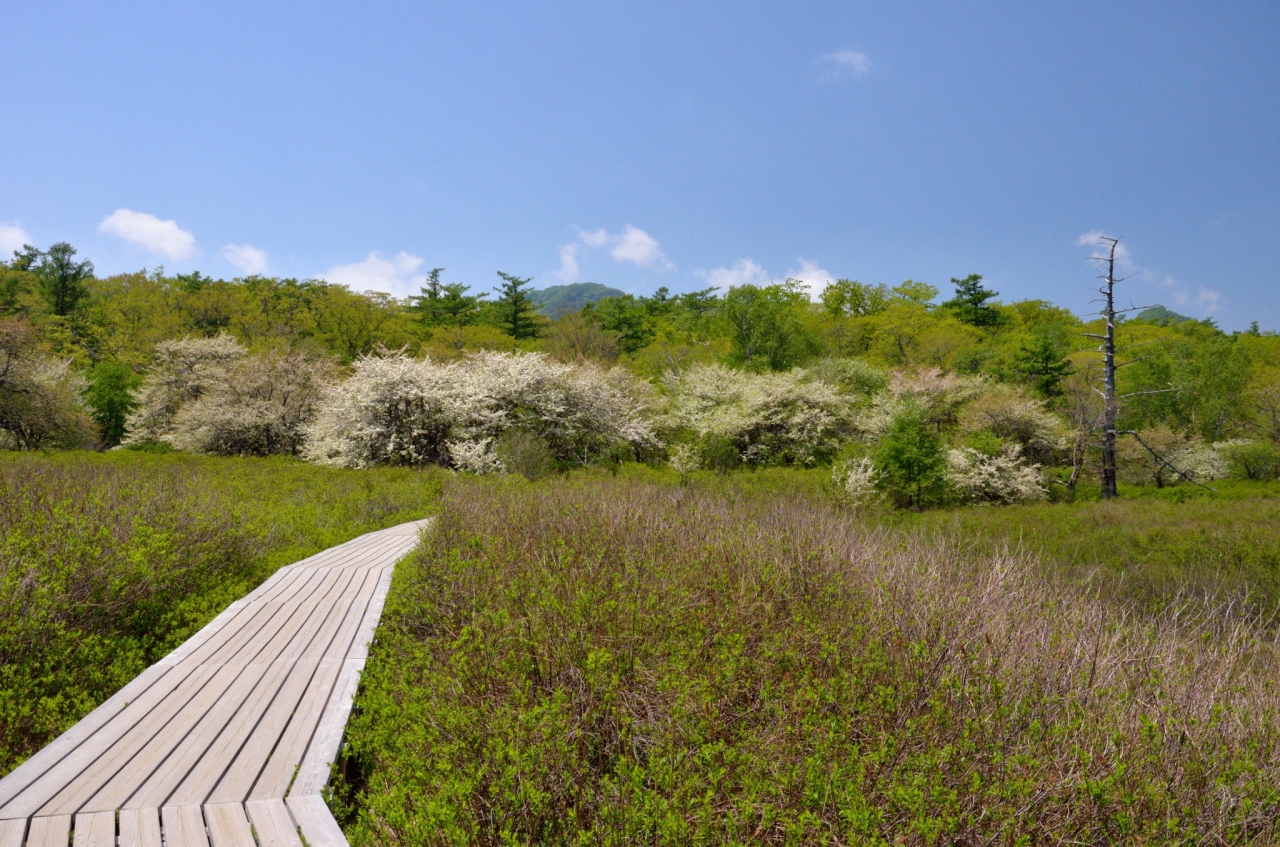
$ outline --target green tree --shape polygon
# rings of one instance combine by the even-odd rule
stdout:
[[[502,284],[494,289],[499,295],[493,305],[496,325],[517,341],[538,336],[540,327],[533,304],[525,287],[531,283],[532,278],[523,278],[498,271],[498,275],[502,280]]]
[[[943,501],[946,491],[945,477],[946,457],[941,437],[929,425],[924,414],[918,410],[909,410],[898,415],[878,444],[873,455],[877,485],[894,499],[898,505],[918,509]]]
[[[888,306],[890,295],[888,288],[883,284],[874,286],[847,279],[841,279],[825,287],[820,298],[824,309],[833,317],[860,317],[879,313]]]
[[[955,287],[955,297],[941,305],[955,311],[959,319],[973,326],[981,328],[990,328],[998,325],[1000,321],[1000,311],[986,303],[999,293],[985,288],[981,284],[983,277],[977,274],[972,274],[962,279],[952,278],[951,282]]]
[[[1055,398],[1063,396],[1064,392],[1061,386],[1062,380],[1074,372],[1074,368],[1064,354],[1060,352],[1057,344],[1048,335],[1037,334],[1022,345],[1015,367],[1018,373],[1025,377],[1041,395],[1047,398]]]
[[[808,308],[808,298],[800,283],[794,280],[763,287],[744,285],[731,288],[720,305],[719,317],[731,346],[731,356],[737,362],[750,368],[782,370],[798,365],[818,352],[819,344],[803,318]]]
[[[90,261],[74,262],[73,258],[77,252],[68,242],[58,242],[41,255],[33,269],[41,292],[55,314],[64,317],[70,315],[87,295],[86,281],[93,277],[94,267]]]
[[[435,268],[430,272],[427,285],[421,288],[421,295],[409,298],[413,304],[410,308],[424,325],[429,327],[442,326],[459,327],[473,325],[478,317],[484,294],[472,296],[466,293],[470,287],[460,283],[440,283],[441,268]]]
[[[646,301],[639,300],[630,294],[619,297],[611,297],[605,298],[594,304],[587,304],[583,313],[593,318],[604,330],[616,334],[619,348],[629,354],[634,353],[651,343],[655,337],[652,314]]]
[[[92,411],[92,416],[99,428],[104,446],[110,447],[119,444],[125,433],[125,423],[128,415],[136,405],[131,392],[140,385],[143,380],[128,365],[117,360],[102,360],[90,371],[88,388],[85,394],[85,398]]]

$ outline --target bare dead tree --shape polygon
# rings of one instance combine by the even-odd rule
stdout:
[[[1141,361],[1142,357],[1118,363],[1115,336],[1117,315],[1149,308],[1145,306],[1132,306],[1121,309],[1115,309],[1115,286],[1129,278],[1116,276],[1116,256],[1120,238],[1103,235],[1099,240],[1106,248],[1105,254],[1096,254],[1091,258],[1099,263],[1102,285],[1098,290],[1101,296],[1102,309],[1101,313],[1105,320],[1104,334],[1084,334],[1101,342],[1099,349],[1103,356],[1103,387],[1100,392],[1104,403],[1101,423],[1103,432],[1101,480],[1101,494],[1105,500],[1117,497],[1117,435],[1133,435],[1155,458],[1184,479],[1194,482],[1191,475],[1177,468],[1157,453],[1131,430],[1118,431],[1116,427],[1121,400],[1134,396],[1174,392],[1175,388],[1140,391],[1116,395],[1116,373],[1119,368]]]

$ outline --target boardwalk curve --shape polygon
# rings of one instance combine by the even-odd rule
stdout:
[[[339,747],[369,643],[383,607],[395,562],[413,549],[427,521],[417,521],[364,535],[282,569],[0,781],[0,847],[269,847],[332,847],[346,847],[345,839],[320,795]]]

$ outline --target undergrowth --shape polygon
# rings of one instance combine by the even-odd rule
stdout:
[[[86,453],[26,454],[0,453],[0,775],[7,772],[74,723],[281,566],[368,531],[423,517],[434,504],[442,474],[389,469],[358,473],[310,466],[286,459],[258,460],[216,459],[119,451],[102,455]]]
[[[1280,761],[1275,638],[1247,613],[1198,593],[1167,601],[1156,614],[1099,595],[1098,587],[1045,579],[1045,561],[998,545],[981,549],[947,534],[866,525],[804,494],[721,493],[624,477],[577,478],[533,485],[518,478],[447,483],[436,530],[398,570],[350,726],[331,801],[353,845],[485,844],[788,844],[1275,843],[1280,835]]]

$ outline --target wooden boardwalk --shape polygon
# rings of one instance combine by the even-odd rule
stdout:
[[[372,634],[380,616],[395,562],[415,547],[424,520],[365,535],[282,569],[0,782],[0,847],[244,847],[272,847],[303,847],[299,833],[309,847],[345,847],[346,841],[320,796],[337,752]]]

